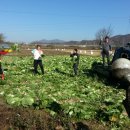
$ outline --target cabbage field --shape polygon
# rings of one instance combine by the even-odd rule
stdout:
[[[108,83],[106,77],[99,77],[91,70],[91,66],[94,61],[101,61],[100,57],[80,56],[79,72],[78,76],[73,76],[72,64],[69,56],[44,56],[43,60],[45,71],[45,75],[35,75],[32,73],[33,67],[33,58],[29,56],[28,57],[6,56],[3,59],[3,66],[5,70],[5,80],[0,82],[0,94],[6,101],[10,105],[14,107],[23,107],[27,108],[40,109],[40,110],[44,109],[48,112],[53,116],[57,115],[62,111],[68,117],[72,119],[81,120],[96,120],[100,121],[104,125],[108,125],[113,130],[124,130],[130,129],[130,121],[125,111],[125,109],[122,103],[125,98],[125,90],[121,89],[118,89],[118,85],[112,85]]]

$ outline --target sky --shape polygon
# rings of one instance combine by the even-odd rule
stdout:
[[[58,39],[67,41],[71,40],[75,40],[79,41],[84,40],[91,40],[95,39],[96,32],[103,28],[108,28],[110,25],[113,31],[113,35],[126,34],[130,33],[130,0],[0,0],[0,33],[4,34],[6,41],[21,42],[30,42],[38,40],[47,39],[47,40]]]

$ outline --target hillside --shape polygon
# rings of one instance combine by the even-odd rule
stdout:
[[[112,43],[117,46],[126,44],[126,43],[130,42],[130,34],[125,34],[127,35],[118,35],[114,36],[111,38],[113,42]]]
[[[67,41],[56,39],[52,40],[48,40],[44,39],[43,40],[35,41],[30,44],[42,44],[46,45],[44,44],[51,45],[98,45],[99,43],[99,41],[95,40],[89,40],[75,41],[71,40],[73,41]],[[112,45],[119,46],[124,45],[126,43],[130,42],[130,34],[125,34],[127,35],[118,35],[111,37],[111,41]]]

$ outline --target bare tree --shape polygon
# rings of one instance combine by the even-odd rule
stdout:
[[[109,28],[103,28],[97,31],[96,35],[94,36],[96,36],[96,40],[101,41],[102,39],[103,41],[106,36],[107,36],[111,37],[113,33],[113,30],[111,26],[107,27]]]
[[[5,38],[3,34],[1,32],[0,35],[0,43],[2,43],[3,42]]]

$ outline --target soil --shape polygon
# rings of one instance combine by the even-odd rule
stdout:
[[[55,55],[68,55],[69,57],[70,53],[74,50],[72,49],[64,49],[66,50],[58,49],[60,50],[52,49],[43,49],[45,55],[47,56],[52,55],[50,56]],[[20,50],[16,52],[16,51],[9,53],[6,55],[15,56],[32,56],[31,49],[20,49]],[[100,56],[100,50],[87,50],[83,49],[85,50],[79,50],[79,54],[82,55],[84,55],[91,56],[89,55],[94,56]]]
[[[75,121],[64,116],[65,115],[60,114],[54,117],[53,117],[50,115],[44,110],[36,110],[32,108],[25,108],[19,107],[21,108],[12,107],[5,103],[5,102],[0,96],[0,130],[107,130],[108,128],[104,126],[100,123],[96,121]]]

